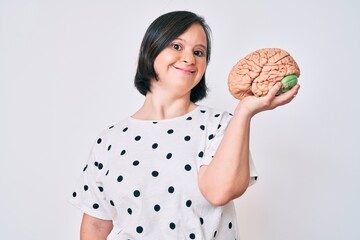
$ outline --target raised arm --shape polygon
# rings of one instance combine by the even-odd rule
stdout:
[[[249,168],[249,147],[250,125],[251,120],[254,115],[260,112],[273,109],[277,107],[288,103],[292,101],[298,92],[300,86],[297,85],[287,92],[279,96],[275,96],[282,84],[277,83],[266,96],[260,98],[251,96],[245,97],[237,107],[213,159],[209,165],[202,166],[199,171],[199,186],[200,190],[206,199],[211,203],[215,205],[224,205],[230,201],[242,195],[246,190],[248,186],[250,177]]]

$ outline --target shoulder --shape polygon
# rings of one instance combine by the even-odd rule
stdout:
[[[199,105],[199,114],[203,115],[205,117],[210,120],[213,119],[213,120],[226,121],[231,119],[232,115],[233,114],[225,110],[211,107],[202,105]]]
[[[116,138],[122,135],[119,133],[123,133],[127,131],[128,129],[129,117],[120,121],[115,124],[111,125],[108,127],[102,129],[95,137],[94,148],[98,148],[100,150],[106,146],[107,146]]]

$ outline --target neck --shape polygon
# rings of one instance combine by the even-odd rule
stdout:
[[[193,110],[197,105],[190,101],[190,97],[185,97],[174,99],[167,98],[166,96],[158,97],[160,95],[155,95],[150,92],[148,92],[145,98],[145,100],[142,106],[132,117],[137,119],[148,120],[157,120],[168,119],[178,117],[186,114]]]

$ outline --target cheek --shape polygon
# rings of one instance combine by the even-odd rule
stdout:
[[[206,61],[202,61],[204,62],[199,63],[199,67],[198,67],[201,72],[204,73],[207,67],[207,65]]]
[[[174,54],[165,54],[167,55],[163,55],[162,58],[162,63],[165,64],[172,64],[176,62],[177,60],[177,56]]]
[[[160,53],[157,57],[154,62],[154,65],[155,71],[166,68],[165,69],[169,67],[169,65],[173,64],[175,60],[175,57],[171,55],[167,54],[162,54]]]

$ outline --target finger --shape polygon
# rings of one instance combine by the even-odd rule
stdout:
[[[268,95],[270,95],[272,98],[276,96],[280,90],[280,89],[282,85],[280,82],[278,82],[269,90]]]
[[[296,85],[291,89],[287,92],[289,92],[289,96],[290,94],[293,98],[296,97],[300,88],[300,85],[298,84]]]
[[[298,84],[291,89],[285,93],[282,94],[276,97],[276,104],[281,105],[291,102],[296,96],[298,94],[300,87],[300,85]]]

